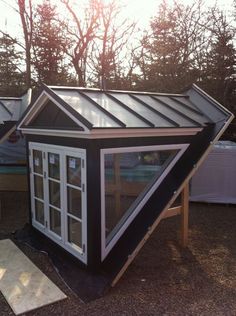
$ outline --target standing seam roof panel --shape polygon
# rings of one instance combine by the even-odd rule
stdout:
[[[176,102],[168,97],[164,97],[160,96],[156,97],[157,96],[153,96],[153,98],[165,105],[165,106],[169,108],[194,124],[198,126],[198,125],[202,125],[206,122],[204,121],[202,124],[198,119],[191,117],[196,113],[194,113],[191,111],[186,109],[185,107],[181,106]],[[200,117],[201,119],[203,118],[201,117]]]
[[[139,113],[135,111],[130,107],[126,105],[126,102],[124,103],[119,100],[111,93],[106,93],[107,96],[114,101],[119,104],[122,108],[126,110],[133,115],[138,118],[142,121],[147,124],[147,126],[151,127],[155,127],[155,125],[143,116],[139,114]],[[124,95],[127,96],[127,94]]]
[[[86,99],[82,94],[79,94],[79,90],[63,90],[55,89],[54,92],[67,103],[76,111],[93,125],[93,127],[105,127],[109,128],[114,127],[114,128],[119,127],[121,126],[113,120],[102,111],[93,104]]]
[[[185,105],[184,105],[177,101],[171,98],[167,97],[158,97],[158,99],[168,104],[170,107],[175,108],[182,113],[187,116],[191,119],[202,125],[205,124],[207,120],[206,119],[203,115],[196,113],[197,112],[190,108],[189,108]]]
[[[0,104],[0,123],[3,123],[5,121],[11,120],[12,116],[12,114],[10,114],[10,112],[5,108],[6,107]]]
[[[111,113],[107,111],[92,99],[87,95],[85,94],[81,91],[76,91],[84,97],[90,102],[96,106],[94,107],[96,107],[104,113],[114,121],[121,127],[125,127],[127,126],[116,117],[111,114]]]
[[[12,115],[12,119],[14,120],[18,120],[20,117],[22,105],[22,100],[20,99],[5,99],[7,98],[2,99],[0,98],[1,101],[8,110]]]
[[[144,127],[149,127],[148,124],[143,121],[136,116],[131,113],[116,102],[110,98],[104,93],[94,92],[82,92],[87,95],[91,98],[102,107],[113,115],[115,116],[128,127],[137,127],[135,128]]]
[[[134,96],[143,101],[158,111],[162,113],[169,118],[177,123],[181,127],[196,127],[197,125],[198,124],[193,124],[193,122],[189,120],[188,120],[184,117],[171,109],[160,102],[155,98],[152,98],[152,96],[135,94],[136,95]]]
[[[204,116],[204,115],[197,106],[190,101],[189,97],[185,96],[187,97],[178,97],[174,96],[176,97],[170,97],[171,99],[176,101],[177,102],[190,109],[193,111],[194,111],[198,114],[202,116]]]
[[[118,93],[109,93],[119,100],[125,104],[126,106],[139,113],[148,120],[156,127],[173,127],[173,124],[172,124],[147,107],[140,102],[131,97],[130,95]]]
[[[180,127],[180,125],[176,122],[172,120],[161,112],[156,109],[153,108],[155,107],[152,107],[148,104],[142,100],[138,99],[135,95],[131,94],[130,95],[131,97],[138,102],[142,104],[147,108],[149,109],[154,113],[166,121],[171,124],[172,127]]]

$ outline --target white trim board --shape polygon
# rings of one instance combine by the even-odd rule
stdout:
[[[36,135],[48,136],[61,137],[80,138],[87,139],[103,139],[116,138],[139,137],[150,137],[173,136],[191,136],[195,135],[203,129],[201,128],[151,128],[153,129],[147,128],[140,129],[116,128],[118,129],[107,128],[103,130],[99,129],[94,129],[90,131],[85,132],[73,130],[58,130],[44,129],[22,128],[17,128],[25,134]]]
[[[163,145],[149,146],[137,147],[115,148],[101,149],[100,152],[101,163],[100,167],[101,173],[101,257],[103,261],[119,239],[131,223],[141,210],[145,204],[161,183],[163,180],[186,150],[190,144],[174,144],[172,145]],[[104,165],[104,158],[105,154],[134,152],[160,150],[173,150],[178,149],[180,150],[166,168],[157,180],[145,195],[138,205],[131,214],[122,226],[111,240],[108,245],[106,245],[105,222],[105,188]]]

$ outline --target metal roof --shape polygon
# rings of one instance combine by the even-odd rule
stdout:
[[[24,111],[30,102],[31,98],[31,89],[30,89],[21,97],[1,97],[0,95],[0,143],[2,142],[6,135],[7,135],[15,129],[17,121],[20,119]]]
[[[181,94],[165,94],[118,91],[107,91],[92,89],[65,87],[45,86],[46,90],[53,96],[58,96],[57,101],[62,101],[67,105],[81,117],[86,120],[89,124],[88,128],[117,128],[154,128],[202,127],[211,121],[197,106],[191,102],[188,96]]]
[[[3,124],[0,124],[0,144],[4,141],[6,137],[14,131],[16,127],[16,121],[8,121]]]
[[[8,109],[2,101],[0,98],[0,124],[1,124],[5,121],[11,120],[12,116],[12,112]]]

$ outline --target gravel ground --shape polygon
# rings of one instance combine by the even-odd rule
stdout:
[[[95,301],[85,304],[70,291],[55,271],[48,257],[44,254],[31,249],[26,245],[19,245],[23,252],[53,281],[69,296],[66,300],[44,307],[26,314],[27,316],[64,315],[97,315],[101,316],[118,315],[172,315],[193,315],[236,316],[236,206],[193,203],[190,206],[190,218],[189,245],[187,249],[182,249],[179,244],[179,237],[180,219],[177,217],[164,220],[143,248],[115,288],[111,289],[104,297]],[[0,222],[0,238],[7,237],[13,231],[23,226],[27,219],[27,195],[22,193],[11,193],[5,194],[1,193],[2,211],[2,218]],[[0,316],[14,315],[4,298],[0,293]]]

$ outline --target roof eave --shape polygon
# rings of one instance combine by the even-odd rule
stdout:
[[[195,135],[203,129],[199,127],[193,128],[123,128],[107,128],[105,129],[95,128],[90,131],[66,130],[67,129],[59,130],[60,129],[31,128],[22,126],[18,128],[25,134],[42,135],[76,138],[99,139],[120,138],[124,138],[133,137],[131,138],[140,137],[161,137],[172,136],[170,137],[179,136],[190,136]]]

